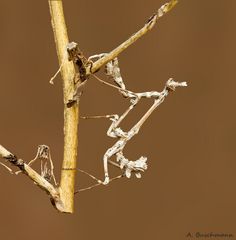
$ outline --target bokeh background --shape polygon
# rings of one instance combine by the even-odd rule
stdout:
[[[235,16],[236,0],[181,0],[176,8],[160,20],[153,30],[119,56],[120,67],[128,89],[135,91],[162,90],[167,78],[172,77],[179,81],[187,81],[189,86],[170,95],[145,124],[138,135],[126,146],[125,153],[130,159],[136,159],[142,155],[148,156],[149,168],[140,181],[134,177],[130,180],[124,179],[111,183],[108,187],[100,187],[78,194],[75,199],[75,211],[73,215],[60,214],[52,207],[46,194],[39,189],[23,175],[13,177],[1,166],[0,197],[0,239],[64,239],[101,239],[105,240],[132,239],[140,240],[145,239],[179,240],[186,239],[189,232],[193,235],[198,232],[230,233],[236,235],[236,177],[235,144],[236,133],[235,118],[235,63],[236,39]],[[47,1],[0,0],[0,70],[1,74],[0,89],[0,143],[20,157],[27,161],[34,158],[38,144],[46,144],[50,146],[55,166],[57,179],[59,179],[63,152],[63,109],[61,81],[60,76],[55,80],[55,85],[51,86],[48,81],[58,68],[58,63],[56,54]],[[117,1],[102,0],[98,1],[69,0],[64,2],[64,8],[70,41],[77,41],[85,56],[110,51],[142,26],[147,20],[165,1],[158,0],[136,1],[121,0]],[[91,173],[99,178],[103,178],[102,155],[115,141],[106,136],[106,131],[110,123],[108,120],[81,120],[79,126],[79,148],[78,167]],[[114,90],[100,84],[95,79],[91,78],[84,91],[80,106],[81,116],[116,113],[121,114],[129,104]],[[145,99],[121,126],[128,130],[148,108],[152,102]],[[91,179],[78,173],[76,186],[82,188],[94,183]],[[119,170],[111,170],[113,176],[119,174]],[[98,75],[105,78],[102,72]]]

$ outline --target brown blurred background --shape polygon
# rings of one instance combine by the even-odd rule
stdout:
[[[0,229],[0,239],[64,239],[107,239],[140,239],[178,240],[187,239],[186,234],[200,232],[230,233],[236,235],[236,177],[235,144],[236,133],[235,118],[235,63],[236,40],[235,15],[236,1],[232,0],[181,0],[176,8],[160,20],[154,29],[126,51],[119,56],[121,69],[128,89],[135,91],[162,90],[167,78],[172,77],[179,81],[187,81],[190,87],[176,90],[153,114],[136,137],[126,146],[125,153],[132,160],[144,155],[148,157],[149,168],[140,181],[134,177],[130,180],[122,179],[111,184],[107,187],[100,187],[77,195],[75,201],[76,209],[73,215],[59,214],[51,205],[47,195],[40,190],[24,176],[12,176],[1,166]],[[59,180],[63,149],[63,112],[61,78],[56,78],[54,87],[49,84],[49,80],[58,68],[58,64],[50,21],[47,1],[0,0],[0,46],[1,50],[0,65],[1,76],[0,87],[0,128],[1,144],[25,160],[33,159],[38,144],[46,144],[50,146],[56,169],[56,175]],[[145,22],[165,1],[158,0],[138,1],[115,1],[103,0],[97,1],[69,0],[63,2],[70,40],[77,41],[86,56],[111,50],[142,26]],[[103,177],[102,155],[115,141],[106,136],[106,131],[110,123],[108,120],[81,120],[79,127],[79,168],[86,170],[100,178]],[[81,102],[81,112],[82,116],[116,113],[121,114],[129,104],[116,91],[100,84],[91,77],[85,89]],[[122,126],[127,129],[141,116],[152,102],[145,100]],[[79,174],[77,178],[77,187],[84,187],[94,183],[90,178]],[[119,171],[111,171],[114,177]]]

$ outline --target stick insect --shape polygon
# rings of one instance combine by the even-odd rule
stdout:
[[[112,122],[107,132],[107,136],[114,138],[118,138],[117,142],[105,152],[104,157],[103,155],[104,173],[105,177],[103,183],[105,185],[109,184],[110,179],[108,169],[108,163],[113,165],[119,167],[124,170],[125,176],[129,178],[131,177],[131,172],[134,172],[137,178],[141,178],[141,173],[147,169],[147,157],[142,156],[138,159],[134,161],[130,161],[123,155],[123,151],[128,141],[132,139],[139,131],[141,127],[148,118],[157,107],[162,103],[169,93],[169,92],[174,91],[176,87],[182,87],[187,86],[187,82],[175,82],[171,77],[166,83],[164,89],[160,92],[154,91],[137,93],[127,90],[120,73],[120,69],[118,65],[118,59],[116,58],[111,61],[107,63],[105,69],[108,76],[113,79],[122,95],[127,98],[130,98],[130,102],[131,104],[125,112],[120,116],[116,115],[107,115],[102,117],[109,118]],[[154,101],[150,108],[147,111],[141,118],[129,131],[125,132],[119,127],[121,123],[135,106],[137,105],[141,98],[150,98],[154,99]],[[98,55],[94,55],[89,58],[90,61],[95,58],[102,58],[107,54],[100,54]],[[115,155],[117,163],[113,162],[110,158]],[[96,75],[94,75],[95,78],[101,81]],[[98,118],[98,116],[94,118]]]

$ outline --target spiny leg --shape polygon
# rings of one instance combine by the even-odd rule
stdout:
[[[105,185],[109,183],[109,178],[108,167],[108,163],[110,160],[110,158],[123,150],[127,142],[128,141],[124,138],[122,138],[118,140],[112,147],[108,149],[104,155],[103,159],[104,167],[104,171],[105,179],[103,183]]]
[[[108,171],[108,159],[109,157],[105,154],[103,158],[104,166],[104,178],[105,176],[103,183],[105,185],[107,185],[109,182],[110,181]]]

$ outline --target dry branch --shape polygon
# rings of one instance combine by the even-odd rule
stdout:
[[[153,15],[141,29],[120,45],[109,53],[105,55],[104,56],[93,63],[92,67],[88,66],[87,69],[87,74],[94,73],[99,70],[102,66],[106,64],[115,58],[122,52],[152,29],[158,20],[160,18],[165,14],[171,10],[177,3],[179,1],[175,0],[171,0],[170,2],[163,5],[158,9],[157,13]]]
[[[57,189],[45,179],[35,171],[27,164],[21,159],[17,158],[17,156],[8,151],[8,150],[1,145],[0,146],[0,157],[1,157],[15,166],[19,168],[22,173],[26,175],[42,189],[48,194],[50,195],[51,201],[56,208],[57,209],[62,212],[64,211],[64,206],[62,201],[61,201],[59,193]]]
[[[64,62],[66,51],[66,47],[69,43],[65,21],[63,11],[62,1],[60,0],[55,1],[49,0],[49,4],[51,17],[51,21],[56,45],[59,62],[59,64],[62,64],[61,71],[63,82],[64,106],[64,155],[62,168],[61,179],[59,189],[61,200],[64,205],[64,212],[72,213],[74,206],[74,197],[75,173],[76,164],[77,160],[78,138],[79,107],[77,103],[73,104],[69,109],[67,106],[68,102],[72,99],[75,91],[74,76],[75,78],[75,69],[73,63],[68,60]]]

